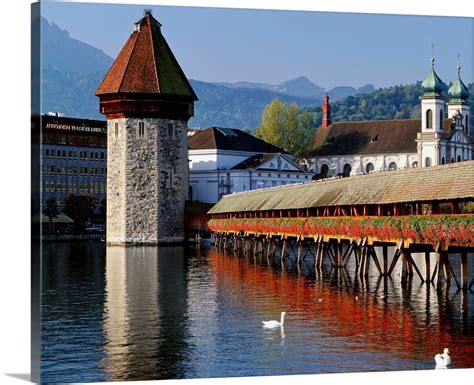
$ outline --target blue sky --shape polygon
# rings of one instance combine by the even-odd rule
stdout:
[[[433,42],[437,73],[447,83],[455,78],[459,52],[463,80],[470,83],[473,78],[473,19],[461,18],[350,14],[306,12],[219,9],[188,7],[172,7],[152,5],[153,14],[163,25],[162,31],[186,74],[190,78],[207,81],[251,81],[275,84],[299,76],[306,76],[317,84],[326,88],[342,85],[360,86],[369,82],[378,87],[411,83],[423,79],[429,70]],[[147,6],[71,3],[42,3],[43,16],[69,31],[71,36],[103,50],[112,57],[116,56],[133,29],[133,22],[139,19]]]

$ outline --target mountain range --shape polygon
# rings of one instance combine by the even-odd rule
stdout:
[[[54,111],[63,113],[67,116],[94,119],[105,119],[98,111],[98,100],[94,94],[97,87],[114,60],[103,51],[73,38],[56,24],[41,17],[42,40],[41,53],[42,64],[41,71],[42,113]],[[301,107],[314,107],[320,105],[326,91],[333,101],[363,92],[368,94],[376,89],[370,84],[357,89],[353,87],[344,86],[336,87],[328,91],[314,83],[306,77],[302,76],[276,85],[252,82],[220,83],[189,79],[199,98],[195,105],[195,116],[189,121],[189,127],[206,127],[213,126],[236,127],[252,131],[259,126],[262,110],[276,97],[287,103],[295,102]]]
[[[226,82],[214,83],[212,84],[221,85],[234,89],[240,88],[253,89],[263,89],[287,95],[318,100],[322,100],[323,96],[327,93],[332,100],[338,100],[342,98],[360,93],[370,93],[376,90],[372,84],[368,84],[358,88],[347,86],[339,86],[329,90],[325,90],[324,88],[317,85],[303,75],[294,79],[288,80],[279,84],[274,85],[270,84],[262,83],[247,82],[243,81],[232,83]]]

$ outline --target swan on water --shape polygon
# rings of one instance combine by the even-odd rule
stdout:
[[[281,312],[281,317],[280,322],[279,322],[275,320],[266,321],[262,321],[263,327],[266,328],[270,328],[283,327],[284,323],[284,319],[286,312]]]
[[[445,348],[442,354],[436,354],[435,359],[436,365],[439,366],[445,367],[451,365],[451,359],[449,355],[450,351],[449,352],[449,348]]]

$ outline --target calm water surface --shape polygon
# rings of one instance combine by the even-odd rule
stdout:
[[[209,247],[106,247],[102,242],[44,244],[42,306],[43,316],[42,377],[43,382],[79,382],[295,374],[392,370],[433,369],[433,355],[446,346],[450,347],[455,368],[474,367],[474,293],[465,294],[446,288],[438,292],[414,279],[412,284],[402,289],[397,274],[391,279],[379,280],[375,273],[366,280],[356,279],[352,265],[345,270],[313,272],[310,259],[299,270],[289,261],[282,266],[278,261],[224,255]],[[261,320],[278,319],[281,311],[287,312],[284,329],[266,330],[261,327]],[[451,261],[456,272],[460,266],[454,257]]]

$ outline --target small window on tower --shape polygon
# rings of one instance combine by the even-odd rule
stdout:
[[[168,123],[168,136],[169,138],[173,138],[173,130],[174,128],[173,123]]]
[[[139,122],[138,127],[138,136],[141,138],[143,138],[145,134],[144,122]]]
[[[430,109],[426,111],[426,128],[430,129],[433,128],[433,114],[431,109]]]

